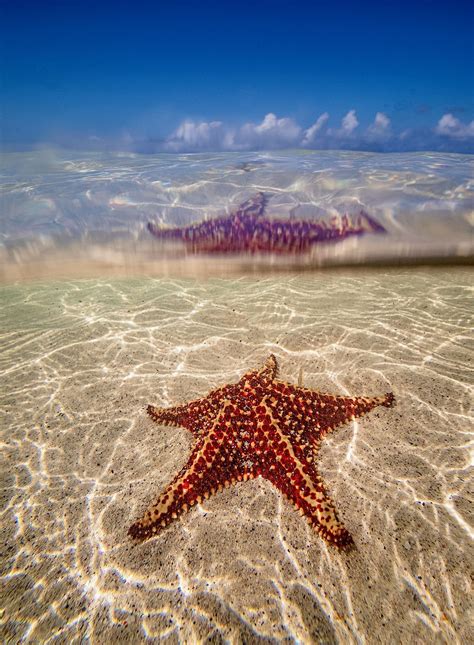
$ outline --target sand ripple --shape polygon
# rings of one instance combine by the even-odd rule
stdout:
[[[1,379],[2,383],[2,615],[0,631],[3,641],[122,642],[161,638],[174,642],[269,642],[274,640],[340,642],[467,642],[473,528],[468,487],[473,485],[468,449],[472,428],[472,280],[467,269],[339,273],[198,282],[166,279],[95,280],[3,287]],[[186,460],[192,441],[184,430],[155,426],[145,415],[146,403],[165,405],[199,396],[215,385],[231,381],[272,352],[278,357],[283,378],[296,381],[301,366],[305,385],[336,393],[376,395],[393,388],[398,406],[377,411],[327,438],[319,463],[341,515],[355,540],[356,550],[345,555],[326,545],[268,483],[260,480],[235,486],[193,509],[158,538],[133,547],[125,532]]]

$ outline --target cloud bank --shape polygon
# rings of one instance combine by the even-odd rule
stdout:
[[[451,113],[447,113],[440,119],[435,129],[436,132],[441,135],[458,139],[465,139],[474,138],[474,121],[471,121],[468,125],[463,123]]]
[[[381,111],[375,113],[371,122],[362,124],[355,109],[351,108],[340,120],[332,118],[328,112],[321,113],[314,122],[305,127],[290,117],[281,117],[270,111],[260,122],[247,122],[236,126],[215,120],[211,121],[186,119],[167,136],[158,138],[140,136],[127,129],[117,136],[99,137],[92,133],[87,136],[78,133],[60,137],[55,143],[73,149],[101,150],[105,149],[130,152],[147,153],[170,152],[174,153],[234,151],[238,152],[286,149],[344,150],[386,152],[436,151],[474,154],[474,121],[463,121],[453,114],[454,110],[445,113],[429,127],[408,128],[401,130],[396,128],[387,114]]]
[[[350,109],[335,127],[327,127],[331,117],[327,111],[321,114],[312,125],[306,128],[299,125],[294,119],[287,117],[278,118],[274,113],[268,113],[260,123],[247,122],[238,127],[227,126],[221,121],[202,121],[186,120],[159,145],[161,149],[172,152],[237,151],[292,148],[365,150],[384,151],[427,150],[474,152],[474,121],[465,124],[451,113],[444,114],[434,127],[397,132],[393,130],[390,118],[384,112],[377,112],[372,123],[365,127],[361,126],[355,109]]]

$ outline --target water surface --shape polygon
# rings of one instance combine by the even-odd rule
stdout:
[[[470,261],[473,254],[473,187],[474,165],[470,155],[434,153],[378,153],[302,151],[246,153],[140,155],[125,153],[69,153],[50,151],[3,154],[2,165],[1,235],[0,264],[4,280],[59,276],[82,277],[107,273],[131,274],[181,272],[188,270],[183,248],[164,249],[146,230],[146,222],[178,226],[225,214],[256,192],[262,191],[270,197],[266,213],[269,217],[319,220],[339,214],[366,211],[387,230],[387,235],[370,235],[315,247],[309,257],[295,260],[302,266],[322,266],[338,264],[397,263],[430,260]],[[249,265],[263,267],[294,263],[295,259],[254,258],[238,262],[238,272]],[[227,270],[223,261],[206,262],[206,270],[218,275]],[[199,270],[190,264],[192,273]]]
[[[389,264],[468,263],[473,257],[472,156],[437,153],[385,154],[342,152],[294,152],[173,155],[83,154],[41,150],[2,157],[0,361],[2,426],[1,605],[0,637],[6,642],[292,642],[356,643],[407,642],[463,643],[469,640],[470,583],[474,558],[471,507],[472,467],[468,450],[472,424],[473,304],[472,272],[467,266],[387,268]],[[135,546],[126,533],[188,459],[193,439],[184,429],[157,426],[146,416],[146,404],[172,405],[202,396],[262,363],[271,352],[277,357],[283,379],[334,394],[377,396],[393,390],[397,403],[393,409],[381,408],[326,437],[318,459],[320,471],[356,547],[343,553],[327,545],[267,481],[259,480],[238,484],[192,508],[156,538]],[[149,220],[177,226],[227,213],[258,190],[269,194],[269,217],[321,219],[336,213],[368,211],[388,232],[317,247],[307,258],[283,260],[271,257],[195,258],[178,248],[164,249],[145,230]]]

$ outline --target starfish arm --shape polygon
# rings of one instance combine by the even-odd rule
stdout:
[[[270,386],[272,382],[277,375],[278,371],[278,365],[275,357],[272,353],[259,369],[247,372],[241,377],[237,386],[239,390],[239,394],[244,397],[251,397],[255,395],[257,389],[261,389]]]
[[[159,424],[170,426],[183,427],[190,431],[195,436],[199,436],[212,425],[224,402],[228,397],[232,396],[235,389],[235,385],[228,385],[213,390],[205,397],[180,406],[166,408],[156,407],[152,405],[147,405],[147,411],[152,420]]]
[[[240,457],[229,434],[228,424],[235,406],[226,401],[209,432],[198,440],[187,463],[140,520],[134,523],[129,530],[129,536],[141,542],[159,533],[173,520],[194,505],[237,480],[246,480],[253,476],[252,465],[246,465]]]
[[[225,235],[226,230],[229,226],[228,218],[223,217],[194,224],[188,226],[171,228],[164,227],[160,227],[150,222],[147,225],[149,232],[157,238],[163,240],[180,240],[186,243],[187,248],[192,249],[200,244],[214,245],[216,241]]]
[[[185,421],[187,414],[188,404],[166,408],[158,407],[151,405],[147,405],[147,413],[152,419],[152,420],[161,425],[172,426],[180,426],[185,427]]]
[[[270,354],[262,367],[257,372],[258,378],[265,380],[273,380],[277,377],[278,371],[278,366],[276,358],[273,354]]]
[[[147,510],[143,516],[130,527],[128,532],[131,537],[138,541],[143,541],[150,538],[159,533],[174,519],[175,519],[184,512],[197,501],[197,497],[192,496],[193,489],[190,484],[190,479],[193,472],[197,470],[201,450],[199,445],[196,446],[187,463],[157,499]]]
[[[255,471],[273,483],[294,505],[320,535],[330,543],[339,547],[344,547],[352,544],[352,538],[338,518],[333,502],[327,494],[314,464],[314,458],[311,447],[307,442],[296,441],[281,431],[279,421],[275,419],[268,400],[262,403],[261,417],[257,427],[257,436],[267,436],[266,443],[270,446]]]
[[[273,354],[270,354],[261,368],[248,372],[241,378],[240,382],[248,381],[249,382],[256,381],[260,382],[267,383],[275,379],[278,373],[278,366],[276,358]]]
[[[320,240],[334,240],[341,239],[353,235],[362,235],[368,233],[385,233],[386,231],[382,225],[381,225],[364,211],[360,211],[360,213],[356,215],[345,214],[341,216],[334,216],[328,222],[322,221],[319,225],[317,222],[314,231],[320,235]]]
[[[341,548],[350,546],[353,542],[352,537],[339,519],[333,502],[327,494],[323,485],[314,468],[300,462],[296,467],[290,466],[286,468],[280,467],[266,477],[288,499],[308,522],[328,543]],[[301,478],[302,485],[298,488],[294,484]]]
[[[393,407],[396,398],[391,392],[379,397],[349,397],[325,394],[320,392],[278,381],[274,381],[274,388],[276,407],[286,411],[286,417],[281,417],[280,422],[286,427],[288,432],[296,433],[313,442],[318,442],[326,434],[356,418],[366,414],[378,406]]]
[[[391,407],[395,404],[395,398],[392,392],[386,394],[378,397],[352,397],[327,395],[316,392],[311,392],[310,418],[314,420],[317,432],[316,434],[318,439],[326,434],[355,419],[365,415],[378,406]]]

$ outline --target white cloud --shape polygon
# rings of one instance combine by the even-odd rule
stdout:
[[[166,141],[166,148],[173,151],[190,150],[200,150],[231,149],[233,140],[232,132],[226,129],[221,121],[203,122],[197,123],[191,120],[186,120],[178,127]]]
[[[300,144],[301,128],[292,118],[278,118],[274,113],[268,113],[264,118],[260,124],[246,123],[241,127],[236,135],[235,142],[235,147],[239,149],[258,148],[265,147],[272,148],[276,148]]]
[[[390,136],[390,120],[385,114],[381,112],[377,112],[375,118],[373,122],[367,129],[367,136],[369,140],[384,140]]]
[[[408,129],[401,132],[393,131],[390,119],[384,112],[376,112],[374,120],[364,129],[360,128],[355,109],[350,109],[342,119],[339,128],[328,128],[329,114],[326,112],[320,115],[314,123],[305,129],[290,117],[279,117],[271,112],[265,115],[261,122],[254,123],[248,122],[240,126],[230,126],[220,121],[195,121],[187,118],[164,142],[143,142],[139,144],[134,140],[129,141],[128,148],[148,151],[161,150],[176,152],[219,151],[237,151],[271,149],[281,149],[293,147],[331,149],[374,150],[410,150],[435,149],[465,152],[472,152],[472,143],[474,135],[474,121],[466,125],[450,113],[444,114],[435,127]],[[127,142],[128,138],[124,136],[122,141]]]
[[[321,130],[329,119],[329,114],[326,112],[320,115],[314,124],[304,131],[304,137],[301,145],[309,145],[314,142],[316,136]]]
[[[390,126],[390,120],[385,114],[381,112],[377,112],[373,124],[369,127],[375,132],[385,132]]]
[[[351,138],[354,132],[359,125],[355,109],[351,109],[342,119],[340,128],[336,129],[329,128],[327,132],[330,137],[334,137],[339,140]],[[337,144],[338,146],[341,144]]]
[[[341,126],[340,133],[342,135],[351,135],[358,126],[359,122],[356,115],[356,110],[352,109],[344,116],[341,122]]]
[[[268,113],[260,123],[246,123],[237,129],[228,128],[220,121],[204,122],[196,122],[192,120],[186,120],[175,130],[167,140],[165,144],[166,149],[172,151],[223,150],[245,150],[267,148],[283,148],[300,144],[302,128],[291,118],[278,118],[274,113]]]
[[[445,136],[461,139],[466,139],[474,136],[474,121],[471,121],[468,125],[463,123],[451,113],[447,113],[441,117],[435,129],[435,133]]]

